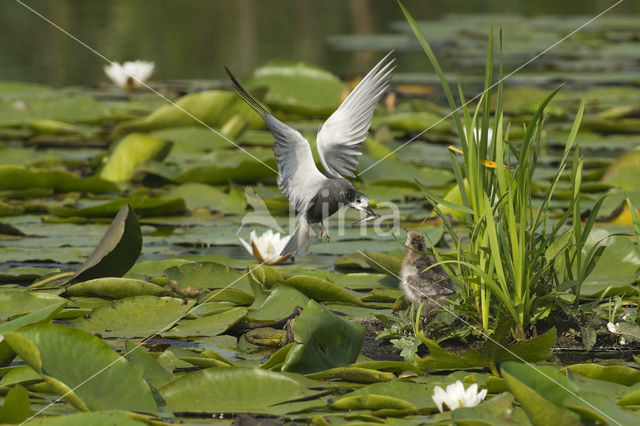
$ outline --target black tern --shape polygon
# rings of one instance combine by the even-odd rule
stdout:
[[[301,133],[278,120],[250,96],[226,67],[234,88],[238,95],[260,115],[275,138],[273,150],[277,161],[278,174],[277,183],[280,190],[288,199],[290,204],[301,217],[294,233],[280,255],[289,255],[303,254],[310,244],[311,226],[319,223],[322,227],[322,235],[327,236],[325,220],[343,206],[366,212],[369,216],[374,215],[369,206],[369,200],[366,195],[355,190],[354,185],[342,176],[353,177],[361,151],[361,145],[366,139],[376,105],[385,93],[389,85],[394,61],[390,52],[368,73],[334,113],[323,124],[318,131],[316,141],[319,157],[326,174],[320,172],[314,162],[310,145]]]
[[[427,317],[433,308],[441,308],[447,299],[455,295],[456,291],[448,276],[441,266],[436,266],[426,271],[424,270],[436,263],[436,259],[432,256],[425,254],[426,246],[424,236],[417,231],[409,231],[406,243],[406,254],[401,267],[400,287],[403,291],[407,300],[413,303],[414,307],[418,307],[420,303],[424,302],[422,314]]]

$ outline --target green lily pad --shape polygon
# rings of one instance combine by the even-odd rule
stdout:
[[[506,362],[501,369],[502,374],[509,388],[534,424],[556,424],[577,425],[581,424],[576,415],[562,407],[562,403],[570,394],[578,391],[577,387],[567,378],[550,367],[535,366],[513,362]]]
[[[143,296],[137,296],[117,300],[107,305],[97,308],[89,316],[71,322],[74,327],[93,333],[99,334],[103,337],[122,337],[126,338],[145,337],[159,333],[168,328],[183,315],[184,315],[195,302],[171,297]]]
[[[146,382],[155,388],[157,388],[169,382],[174,379],[173,374],[160,365],[154,357],[145,351],[145,349],[131,341],[126,340],[124,346],[126,359],[133,364],[141,367],[143,371],[143,376]]]
[[[247,312],[247,308],[235,308],[218,313],[195,319],[185,319],[180,321],[177,326],[162,334],[165,336],[190,337],[201,336],[215,336],[223,333],[232,326],[243,318]]]
[[[27,365],[20,365],[16,366],[13,366],[6,370],[0,381],[0,386],[8,386],[16,384],[42,382],[43,380],[41,375],[37,372]]]
[[[341,96],[344,90],[343,83],[334,75],[322,69],[303,63],[289,63],[281,62],[266,65],[255,70],[253,75],[246,85],[248,87],[267,87],[268,91],[264,98],[264,102],[269,106],[274,109],[297,114],[314,115],[323,115],[327,116],[339,107]]]
[[[167,290],[157,285],[145,281],[123,278],[112,278],[99,278],[74,284],[66,288],[65,293],[70,296],[88,296],[103,297],[115,299],[143,295],[159,295],[167,292]]]
[[[640,184],[639,174],[640,170],[640,151],[634,150],[626,153],[621,156],[612,164],[609,167],[603,176],[602,181],[606,183],[623,189],[632,190],[637,189]]]
[[[138,196],[134,197],[117,199],[106,203],[88,207],[79,208],[53,207],[49,209],[50,213],[58,217],[65,218],[79,217],[86,218],[97,218],[110,217],[125,205],[129,205],[138,215],[145,216],[158,216],[182,213],[186,210],[186,206],[185,201],[179,198],[173,199],[167,199],[155,198],[147,196]]]
[[[165,271],[166,278],[176,282],[179,288],[209,289],[218,288],[226,288],[231,284],[230,288],[251,291],[248,276],[245,276],[229,266],[212,262],[194,262],[172,267]]]
[[[243,195],[235,189],[231,188],[228,194],[219,189],[209,185],[198,183],[185,183],[169,191],[165,194],[165,198],[169,199],[180,198],[184,200],[188,209],[193,211],[199,208],[207,208],[213,211],[219,211],[229,214],[240,214],[245,211],[246,203]]]
[[[122,426],[141,426],[147,424],[146,419],[142,416],[137,416],[124,411],[114,411],[109,410],[105,411],[86,413],[79,413],[60,416],[54,416],[34,419],[29,422],[30,425],[63,426],[83,426],[87,425],[98,426],[111,426],[115,425]]]
[[[100,339],[82,331],[61,325],[43,324],[28,326],[18,331],[5,334],[5,339],[14,351],[29,365],[40,374],[59,392],[70,393],[64,398],[76,407],[94,410],[120,409],[154,413],[158,410],[149,388],[135,368]]]
[[[167,409],[177,412],[199,412],[236,413],[240,412],[257,413],[264,412],[268,407],[288,401],[301,398],[308,394],[304,385],[291,376],[260,369],[232,367],[220,367],[201,370],[187,374],[163,386],[159,390],[160,394],[166,403]]]
[[[135,133],[127,136],[119,141],[100,172],[99,176],[105,180],[118,183],[129,181],[134,175],[138,166],[151,161],[158,161],[163,159],[168,153],[171,148],[172,144],[164,140],[158,139],[145,134]]]
[[[31,415],[31,407],[29,399],[29,394],[27,390],[21,386],[18,385],[13,387],[6,396],[3,404],[0,408],[0,423],[14,424],[21,423],[28,419]]]
[[[366,155],[362,155],[357,169],[357,174],[362,183],[369,184],[399,186],[409,187],[415,189],[419,189],[416,180],[426,183],[430,187],[436,187],[445,186],[455,179],[452,171],[433,167],[419,167],[415,165],[404,163],[388,158],[382,160]]]
[[[393,256],[383,253],[377,253],[365,251],[361,255],[370,267],[379,272],[388,275],[399,276],[403,259],[402,257]]]
[[[307,374],[321,371],[333,368],[346,366],[355,362],[360,351],[364,337],[364,329],[362,325],[351,322],[327,311],[313,300],[309,300],[302,313],[296,319],[294,325],[294,332],[295,344],[287,354],[282,370]]]
[[[246,128],[255,129],[262,128],[264,124],[258,115],[232,92],[212,90],[189,94],[177,100],[174,104],[162,106],[144,118],[135,120],[118,125],[114,131],[115,136],[138,131],[145,132],[173,127],[192,126],[200,125],[200,121],[214,128],[220,128],[236,115],[240,116],[245,123]],[[199,121],[193,118],[196,117]]]
[[[119,190],[116,184],[97,177],[91,177],[81,178],[71,173],[65,171],[55,170],[32,169],[19,166],[0,165],[0,189],[17,190],[31,188],[47,188],[52,190],[56,193],[74,192],[85,192],[99,194],[110,192],[116,192]]]
[[[173,156],[177,154],[188,153],[207,153],[219,149],[232,149],[236,148],[232,145],[222,136],[213,132],[208,128],[201,126],[181,127],[169,128],[155,131],[150,134],[152,137],[170,141],[174,143],[173,147],[167,159],[169,162]]]
[[[263,322],[270,322],[279,320],[287,317],[293,313],[294,309],[298,306],[302,307],[306,305],[309,299],[307,296],[294,288],[283,285],[276,285],[271,292],[258,309],[248,314],[248,319],[252,321]]]
[[[64,299],[55,295],[39,292],[32,292],[28,293],[23,291],[15,290],[16,291],[9,290],[5,291],[0,291],[0,322],[17,315],[36,311],[42,308],[50,306],[61,306],[68,302]]]
[[[615,236],[611,238],[611,243],[604,250],[594,269],[584,281],[581,287],[581,296],[597,297],[609,288],[607,295],[611,296],[617,293],[626,292],[630,293],[635,291],[630,287],[636,280],[636,271],[640,263],[640,249],[630,240],[625,237]]]
[[[118,277],[124,275],[135,262],[140,254],[142,246],[142,235],[136,214],[129,205],[124,205],[119,211],[102,238],[100,242],[70,282],[80,282],[107,276]]]
[[[296,275],[285,280],[283,284],[294,288],[309,297],[318,301],[329,301],[338,302],[360,306],[366,306],[359,297],[342,287],[328,281],[315,277],[304,275]]]
[[[594,379],[630,386],[640,382],[640,371],[630,367],[619,365],[608,366],[596,364],[578,364],[565,367],[570,371]]]
[[[397,130],[401,130],[407,132],[422,132],[429,127],[429,132],[451,132],[451,128],[449,122],[441,116],[428,112],[399,112],[382,117],[374,121],[373,124],[376,128],[380,126],[388,126],[392,129]]]
[[[307,377],[315,379],[338,379],[350,382],[361,383],[376,383],[390,381],[395,379],[395,374],[388,372],[382,372],[377,370],[355,366],[351,366],[347,367],[338,367],[307,375]]]

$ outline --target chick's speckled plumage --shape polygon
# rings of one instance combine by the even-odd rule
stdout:
[[[408,246],[401,270],[400,286],[404,293],[406,299],[411,302],[417,307],[420,303],[424,302],[423,315],[428,315],[432,309],[441,309],[447,299],[455,295],[454,286],[441,266],[437,266],[425,271],[430,266],[437,262],[433,256],[424,254],[426,247],[424,236],[416,231],[409,231],[406,245]]]

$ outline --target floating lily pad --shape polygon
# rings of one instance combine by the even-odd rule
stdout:
[[[207,208],[213,211],[220,211],[224,213],[240,214],[244,212],[246,207],[246,202],[243,195],[238,191],[232,188],[226,193],[219,189],[209,185],[198,183],[185,183],[169,191],[165,194],[165,198],[170,199],[180,198],[184,200],[188,209],[193,211],[199,208]]]
[[[54,295],[40,292],[27,292],[16,290],[8,290],[6,291],[0,291],[0,320],[3,321],[17,315],[36,311],[39,309],[50,306],[58,306],[68,303],[65,299]]]
[[[229,266],[212,262],[194,262],[172,267],[165,271],[165,275],[168,279],[176,282],[179,288],[207,289],[231,287],[229,288],[240,289],[247,291],[252,291],[246,273],[245,276]]]
[[[103,337],[123,337],[127,338],[140,337],[146,337],[163,331],[171,327],[195,302],[171,297],[143,296],[137,296],[121,299],[96,309],[87,317],[72,321],[74,327],[93,333],[99,334]]]
[[[171,143],[164,140],[158,139],[145,134],[135,133],[127,136],[117,143],[116,147],[108,158],[99,175],[102,179],[117,183],[129,181],[134,175],[138,166],[151,161],[158,160],[162,160],[168,153],[171,148]]]
[[[171,127],[192,126],[200,125],[203,121],[206,125],[216,128],[220,128],[236,115],[240,116],[245,123],[246,128],[256,129],[265,126],[258,115],[232,92],[212,90],[189,94],[177,100],[174,104],[162,106],[143,119],[139,119],[120,124],[114,131],[117,136],[137,131],[147,131],[163,129]]]
[[[309,299],[307,296],[294,288],[283,285],[276,285],[271,292],[258,309],[248,314],[248,318],[253,321],[266,322],[276,321],[287,317],[293,313],[295,308],[299,306],[305,307]]]
[[[223,333],[229,328],[242,319],[247,314],[247,309],[243,308],[235,308],[222,312],[195,319],[185,319],[180,321],[177,326],[162,334],[168,336],[189,337],[200,336],[215,336]]]
[[[91,177],[81,178],[71,173],[65,171],[55,170],[32,169],[19,166],[0,165],[0,189],[11,189],[11,190],[41,187],[50,189],[57,193],[72,192],[70,191],[85,192],[99,194],[118,191],[118,187],[113,183],[97,177]]]
[[[66,294],[70,296],[86,296],[105,297],[115,299],[143,295],[159,295],[163,293],[167,293],[167,290],[157,285],[145,281],[123,278],[112,278],[100,278],[86,281],[74,284],[66,288]]]
[[[174,379],[173,375],[158,363],[154,357],[145,351],[144,347],[137,345],[133,341],[126,340],[124,346],[126,359],[133,364],[140,366],[143,370],[143,376],[146,382],[155,388],[157,388],[169,382]]]
[[[173,214],[184,212],[186,209],[185,201],[180,198],[172,199],[164,199],[145,196],[138,196],[127,198],[118,199],[105,203],[90,207],[78,208],[54,207],[50,209],[50,213],[56,216],[63,218],[81,217],[84,218],[97,218],[110,217],[125,205],[129,205],[138,215],[145,216],[157,216]]]
[[[274,109],[298,114],[313,115],[328,115],[338,108],[344,89],[343,83],[334,75],[322,69],[303,63],[291,63],[281,62],[266,65],[255,70],[253,75],[247,83],[247,87],[267,87],[268,91],[264,99],[265,103]]]
[[[82,331],[61,325],[45,324],[29,326],[18,331],[5,334],[5,339],[16,353],[60,392],[71,392],[64,398],[77,407],[94,410],[120,409],[154,413],[158,410],[149,388],[135,368],[100,339]]]
[[[0,406],[0,422],[10,424],[16,424],[21,423],[28,419],[31,415],[31,407],[29,399],[29,394],[27,390],[21,386],[18,385],[11,388],[5,398],[2,406]]]
[[[292,287],[309,297],[318,301],[328,301],[339,302],[361,306],[365,305],[360,298],[348,290],[331,282],[316,277],[301,275],[296,275],[284,281],[284,285]]]
[[[265,411],[268,407],[291,400],[302,398],[309,393],[301,383],[291,376],[261,369],[230,367],[221,367],[202,370],[187,374],[161,387],[159,391],[169,410],[181,412],[198,412],[235,413],[239,412],[260,413]]]
[[[639,175],[640,177],[640,151],[635,150],[626,153],[621,156],[610,166],[602,177],[602,181],[606,183],[623,189],[632,190],[637,189],[640,184]]]
[[[302,373],[314,373],[332,368],[345,366],[351,364],[357,359],[364,337],[364,327],[337,316],[325,310],[313,300],[309,300],[302,313],[296,319],[294,325],[294,332],[295,344],[288,353],[281,370]]]
[[[147,424],[146,419],[142,416],[134,416],[130,413],[125,411],[119,411],[105,410],[105,411],[86,413],[80,413],[58,416],[54,416],[34,419],[29,422],[30,425],[63,426],[83,426],[87,425],[98,426],[111,426],[115,424],[119,426],[141,426]]]

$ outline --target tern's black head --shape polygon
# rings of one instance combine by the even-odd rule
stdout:
[[[364,194],[355,190],[356,189],[351,189],[345,194],[346,202],[347,206],[355,209],[364,211],[368,214],[373,214],[372,210],[369,207],[369,201],[368,197]]]

